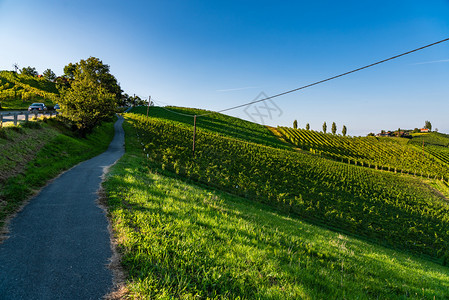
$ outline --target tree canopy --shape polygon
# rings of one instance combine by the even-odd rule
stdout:
[[[68,121],[77,128],[81,136],[85,136],[89,132],[98,124],[103,120],[111,116],[115,112],[116,102],[114,94],[110,93],[104,88],[96,82],[86,79],[82,79],[73,82],[70,89],[65,90],[60,100],[62,117]]]
[[[21,69],[21,74],[32,76],[38,76],[38,73],[35,67],[33,67],[27,66],[29,67],[25,67]]]
[[[64,77],[68,84],[60,84],[61,92],[61,117],[77,128],[81,136],[84,136],[103,120],[113,115],[118,102],[122,97],[120,88],[114,76],[109,71],[109,66],[104,64],[97,58],[91,57],[74,64],[72,63],[64,67]]]
[[[430,121],[427,120],[426,119],[424,128],[427,129],[431,130],[432,129],[432,125]]]
[[[110,73],[110,69],[109,65],[103,63],[99,58],[94,57],[90,57],[85,60],[81,60],[77,63],[70,63],[64,67],[64,77],[72,81],[79,81],[85,79],[97,83],[110,93],[114,94],[114,95],[118,102],[122,97],[122,91],[115,77]]]
[[[56,79],[56,76],[54,72],[50,69],[46,69],[43,73],[44,78],[50,81],[52,81]]]

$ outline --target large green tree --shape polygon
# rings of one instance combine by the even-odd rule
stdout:
[[[113,115],[117,104],[115,96],[97,82],[84,77],[83,79],[73,81],[70,89],[65,89],[62,94],[60,101],[61,108],[60,112],[63,119],[67,120],[78,129],[80,136],[84,136],[88,133],[98,124],[103,120]]]
[[[110,72],[110,68],[99,59],[94,57],[90,57],[75,64],[71,63],[64,67],[64,78],[66,82],[59,85],[61,89],[61,117],[77,128],[80,135],[84,136],[103,120],[114,114],[118,102],[122,97],[122,91],[115,77]]]
[[[326,134],[327,129],[327,125],[325,121],[322,126],[324,134],[325,132]]]
[[[86,80],[98,83],[101,86],[108,92],[113,94],[118,102],[122,97],[122,91],[115,77],[110,73],[110,69],[109,65],[103,63],[99,58],[94,57],[90,57],[85,60],[81,60],[77,63],[70,63],[64,67],[64,77],[68,79],[70,82],[75,81]]]
[[[432,129],[432,125],[430,121],[426,120],[428,121],[425,121],[425,125],[424,128],[427,129],[431,130]]]
[[[297,120],[294,120],[293,124],[293,128],[296,129],[298,128],[298,124]]]

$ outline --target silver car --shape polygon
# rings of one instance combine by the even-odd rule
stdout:
[[[34,103],[29,106],[28,111],[46,111],[47,109],[47,108],[44,103]]]

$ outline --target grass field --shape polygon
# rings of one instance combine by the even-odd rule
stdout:
[[[28,197],[36,190],[43,186],[46,182],[60,173],[78,163],[101,153],[106,150],[114,134],[113,122],[105,123],[96,129],[85,139],[75,137],[71,132],[54,119],[48,119],[44,121],[24,123],[18,126],[11,126],[0,129],[0,229],[6,217],[17,210]]]
[[[154,166],[143,152],[135,129],[125,122],[126,140],[126,154],[111,170],[104,185],[109,196],[109,212],[119,250],[122,254],[122,264],[127,272],[126,297],[137,299],[379,299],[447,299],[449,292],[449,269],[406,253],[390,250],[377,245],[313,225],[279,211],[269,206],[198,185]]]

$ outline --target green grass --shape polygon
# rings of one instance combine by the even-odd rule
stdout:
[[[41,128],[34,129],[26,128],[36,126],[23,125],[16,127],[3,128],[0,133],[0,228],[3,225],[5,218],[16,211],[21,205],[35,190],[40,188],[57,175],[80,162],[97,155],[106,150],[114,134],[113,122],[104,123],[85,139],[75,137],[54,119],[46,120],[50,125],[40,121]],[[1,132],[4,132],[3,139]]]
[[[354,299],[447,299],[449,292],[449,269],[424,260],[312,225],[284,214],[268,206],[208,188],[198,186],[154,167],[142,152],[133,127],[125,123],[126,138],[126,154],[111,170],[104,185],[109,197],[109,212],[119,249],[122,254],[122,263],[128,275],[126,285],[127,293],[126,297],[138,299]]]

